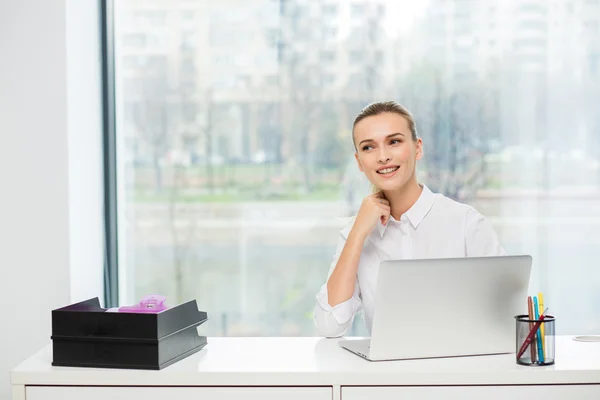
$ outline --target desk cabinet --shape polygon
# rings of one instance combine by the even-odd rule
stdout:
[[[402,387],[398,386],[376,387],[342,387],[342,400],[362,400],[366,399],[373,400],[427,400],[432,399],[459,400],[482,399],[491,400],[522,399],[563,400],[565,399],[590,400],[600,399],[600,384],[592,385],[556,385],[488,386],[449,386],[427,387]]]
[[[57,367],[52,366],[52,348],[47,346],[17,366],[11,374],[13,400],[167,400],[353,400],[460,399],[511,400],[530,399],[553,400],[600,400],[600,343],[575,342],[572,337],[556,336],[556,364],[544,367],[532,367],[517,365],[514,354],[487,356],[377,362],[369,362],[341,348],[337,339],[261,337],[251,338],[209,338],[207,346],[200,351],[160,371]]]
[[[187,400],[304,400],[332,400],[332,387],[212,387],[74,387],[28,386],[26,390],[26,400],[130,400],[134,399],[149,400],[164,400],[168,399]]]
[[[334,398],[333,387],[160,387],[124,387],[30,386],[26,389],[26,400],[104,400],[108,399],[121,400],[128,400],[139,398],[146,400],[176,399],[181,400],[294,400],[330,400]],[[541,398],[545,400],[561,400],[572,398],[579,400],[600,400],[600,385],[524,385],[522,386],[423,386],[419,387],[383,386],[341,387],[341,400],[414,400],[444,399],[449,400],[493,400]]]

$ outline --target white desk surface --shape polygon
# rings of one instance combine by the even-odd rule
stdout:
[[[516,365],[515,354],[419,360],[372,362],[363,359],[340,347],[337,339],[269,337],[243,338],[229,337],[225,338],[209,337],[207,346],[195,354],[159,371],[60,367],[51,367],[51,345],[47,346],[12,370],[12,384],[16,385],[145,386],[264,386],[395,385],[504,385],[600,383],[600,342],[589,343],[573,341],[571,336],[556,336],[556,362],[554,366],[532,367]]]

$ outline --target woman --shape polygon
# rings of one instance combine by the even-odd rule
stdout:
[[[415,122],[410,112],[396,102],[377,102],[369,105],[360,112],[353,124],[353,139],[358,167],[373,185],[375,193],[364,198],[358,213],[350,225],[341,231],[335,256],[330,268],[327,281],[317,295],[317,302],[314,312],[314,321],[319,334],[328,337],[338,337],[344,335],[350,327],[357,312],[364,308],[366,327],[371,331],[378,268],[381,261],[391,259],[417,259],[506,255],[491,224],[472,207],[454,201],[440,194],[434,194],[424,185],[416,181],[416,165],[423,155],[423,140],[418,137]]]

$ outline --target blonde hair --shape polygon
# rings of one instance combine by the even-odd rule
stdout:
[[[385,113],[393,113],[402,116],[408,122],[412,140],[416,142],[418,139],[416,123],[412,114],[409,110],[400,104],[394,101],[383,101],[381,102],[377,102],[371,103],[362,109],[355,118],[352,127],[352,139],[355,150],[357,153],[357,149],[354,137],[354,130],[356,125],[365,118],[378,115]],[[371,191],[373,195],[381,190],[371,183]]]

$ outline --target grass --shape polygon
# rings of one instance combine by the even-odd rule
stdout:
[[[167,203],[172,201],[187,203],[235,203],[251,201],[323,201],[340,199],[340,170],[333,168],[320,168],[311,174],[312,186],[310,191],[305,188],[303,171],[298,168],[270,165],[225,165],[214,169],[212,183],[213,189],[209,190],[210,184],[203,167],[185,167],[177,169],[167,168],[163,169],[161,175],[161,188],[157,190],[154,170],[150,168],[136,168],[133,172],[134,181],[126,190],[131,201],[142,203]]]
[[[316,185],[312,191],[303,191],[296,188],[287,187],[276,190],[265,187],[243,188],[216,188],[213,194],[206,190],[200,191],[182,191],[179,193],[172,193],[167,189],[161,192],[156,192],[152,190],[135,190],[133,198],[133,201],[137,203],[167,203],[173,201],[180,203],[235,203],[253,201],[334,201],[339,199],[340,193],[340,189],[334,185]]]

